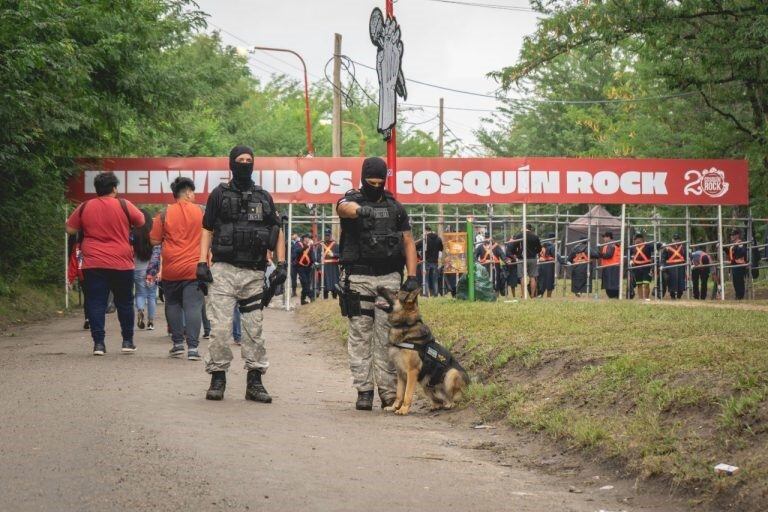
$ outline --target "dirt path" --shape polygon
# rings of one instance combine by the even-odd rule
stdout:
[[[540,456],[541,465],[552,464],[555,474],[529,468],[530,451],[504,429],[473,429],[461,412],[434,416],[421,409],[405,419],[380,412],[354,412],[350,378],[337,344],[311,339],[292,312],[267,311],[266,336],[272,366],[264,381],[275,400],[270,406],[243,401],[245,374],[237,354],[223,403],[203,400],[208,381],[201,363],[167,358],[170,343],[161,321],[155,331],[137,333],[138,352],[130,357],[119,354],[115,334],[118,330],[113,314],[109,319],[106,358],[91,357],[89,338],[76,317],[19,329],[0,338],[0,461],[0,510],[235,510],[324,511],[359,510],[586,511],[684,511],[663,495],[636,495],[632,481],[618,480],[593,469],[565,465],[554,447]]]

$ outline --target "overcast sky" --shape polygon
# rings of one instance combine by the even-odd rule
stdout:
[[[493,93],[498,84],[485,76],[489,72],[514,63],[518,57],[523,38],[535,30],[537,13],[526,11],[514,11],[458,5],[431,0],[398,0],[395,5],[395,14],[402,29],[405,48],[403,66],[405,77],[453,88],[483,93]],[[238,37],[255,45],[290,48],[302,54],[307,62],[311,82],[322,78],[324,65],[332,57],[334,32],[342,35],[342,52],[358,62],[373,65],[375,61],[375,48],[368,37],[368,20],[373,7],[384,9],[384,0],[197,0],[201,10],[209,14],[209,30],[220,28],[232,34],[220,33],[224,43],[234,46],[246,46]],[[467,146],[477,144],[471,130],[480,127],[480,119],[489,113],[451,110],[451,107],[489,109],[497,107],[495,100],[445,91],[408,82],[408,101],[399,105],[417,104],[437,106],[439,97],[445,97],[446,125],[456,133]],[[265,79],[278,71],[300,79],[299,65],[290,55],[257,52],[250,61],[255,75]],[[438,124],[435,107],[406,113],[409,122],[428,121],[418,127],[436,134]],[[528,8],[527,0],[462,0],[462,1]],[[359,82],[373,84],[377,81],[375,72],[358,67],[357,76]],[[468,156],[472,154],[465,149],[461,154]]]

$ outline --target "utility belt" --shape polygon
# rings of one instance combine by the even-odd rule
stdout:
[[[343,265],[343,269],[347,275],[357,275],[380,276],[386,275],[394,272],[398,272],[402,273],[402,268],[396,268],[383,262],[379,265],[353,264],[349,264]]]
[[[349,279],[346,279],[343,288],[338,284],[334,285],[338,295],[339,304],[342,316],[350,319],[361,316],[367,316],[371,318],[375,317],[374,302],[377,297],[370,295],[364,295],[350,289]],[[370,308],[364,308],[361,302],[370,302]]]

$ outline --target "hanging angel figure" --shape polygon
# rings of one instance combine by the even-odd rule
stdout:
[[[392,129],[396,122],[396,112],[397,95],[407,100],[407,93],[405,80],[401,66],[404,49],[399,26],[394,18],[385,18],[380,8],[375,8],[370,17],[369,28],[371,41],[378,48],[376,62],[379,85],[379,113],[378,130],[386,140],[390,140]]]

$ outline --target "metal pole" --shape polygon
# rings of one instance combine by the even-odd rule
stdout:
[[[473,222],[471,217],[468,217],[466,223],[467,267],[467,296],[468,300],[473,302],[475,299],[475,289],[474,284],[475,270],[474,251]]]
[[[554,243],[555,247],[555,252],[554,271],[553,282],[556,283],[558,275],[559,269],[560,271],[559,264],[560,252],[561,248],[559,242],[559,205],[560,204],[556,205],[555,220],[555,239]]]
[[[569,239],[568,241],[569,229],[568,231],[569,223],[569,210],[566,213],[566,223],[565,227],[566,231],[564,241],[564,256],[567,260],[568,256],[569,247],[568,245]],[[566,295],[566,282],[567,267],[563,272],[562,283],[562,296],[565,297]],[[572,272],[572,267],[571,268],[571,274]]]
[[[721,290],[721,300],[724,301],[725,299],[724,255],[723,242],[722,208],[722,206],[718,205],[718,251],[719,253],[718,258],[720,263],[719,266],[720,274],[719,278]]]
[[[659,265],[659,256],[658,243],[659,235],[657,213],[656,205],[653,208],[653,227],[654,233],[653,237],[654,243],[653,251],[654,257],[654,269],[656,293],[656,299],[661,301],[661,293],[662,289],[661,282],[661,269]]]
[[[68,235],[65,230],[64,235],[64,276],[65,306],[65,310],[69,310],[69,297],[68,274],[69,259],[68,248],[68,242],[69,240]],[[65,225],[68,218],[68,206],[64,203],[63,208],[65,219]]]
[[[310,109],[309,93],[308,86],[308,77],[306,64],[301,55],[294,51],[289,49],[255,46],[254,49],[266,51],[272,51],[290,53],[296,56],[301,62],[303,68],[304,84],[305,110],[306,135],[307,145],[307,151],[309,155],[314,155]]]
[[[292,292],[292,282],[291,278],[292,266],[292,252],[293,244],[291,239],[292,233],[292,229],[293,213],[292,208],[293,204],[289,202],[288,207],[287,243],[287,258],[286,256],[287,273],[288,277],[286,281],[287,286],[284,286],[285,311],[290,311],[290,299]]]
[[[397,162],[396,135],[396,126],[393,126],[391,130],[391,136],[389,140],[387,140],[387,162],[388,166],[387,189],[397,198],[396,184]],[[394,18],[394,0],[386,0],[386,14],[388,18]],[[395,119],[397,114],[397,109],[396,105],[397,97],[395,94]]]
[[[685,248],[686,252],[685,280],[686,286],[686,296],[689,301],[691,298],[691,287],[689,281],[690,267],[691,269],[690,262],[691,264],[690,255],[691,251],[690,249],[692,240],[691,239],[691,234],[690,215],[689,208],[687,205],[685,208],[686,220],[686,235],[687,247]]]
[[[588,223],[587,252],[589,258],[587,264],[587,282],[588,286],[587,295],[593,293],[592,274],[592,241],[591,206],[592,205],[588,204],[588,213],[587,215],[588,219]]]
[[[619,289],[619,300],[623,300],[624,282],[624,256],[625,240],[626,218],[626,204],[622,204],[621,221],[621,227],[620,244],[618,249],[620,252],[620,257],[619,268],[620,272]]]
[[[325,297],[325,284],[324,279],[325,271],[324,266],[325,268],[325,240],[324,242],[325,234],[325,211],[324,204],[321,208],[321,223],[322,237],[323,237],[320,241],[321,254],[320,259],[320,277],[321,281],[320,286],[321,296]]]
[[[422,261],[421,265],[422,275],[422,295],[427,297],[427,292],[426,265],[426,253],[427,249],[426,228],[426,216],[425,205],[422,205]]]
[[[748,208],[747,235],[745,240],[747,244],[747,249],[748,253],[747,258],[748,266],[746,267],[747,279],[749,283],[749,298],[754,300],[754,281],[752,277],[752,267],[753,263],[752,258],[752,247],[754,239],[752,230],[753,228],[752,209],[751,207]]]
[[[527,222],[527,203],[522,203],[522,233],[523,255],[522,253],[523,261],[523,293],[524,299],[529,299],[528,286],[527,257],[527,234],[526,230]]]

